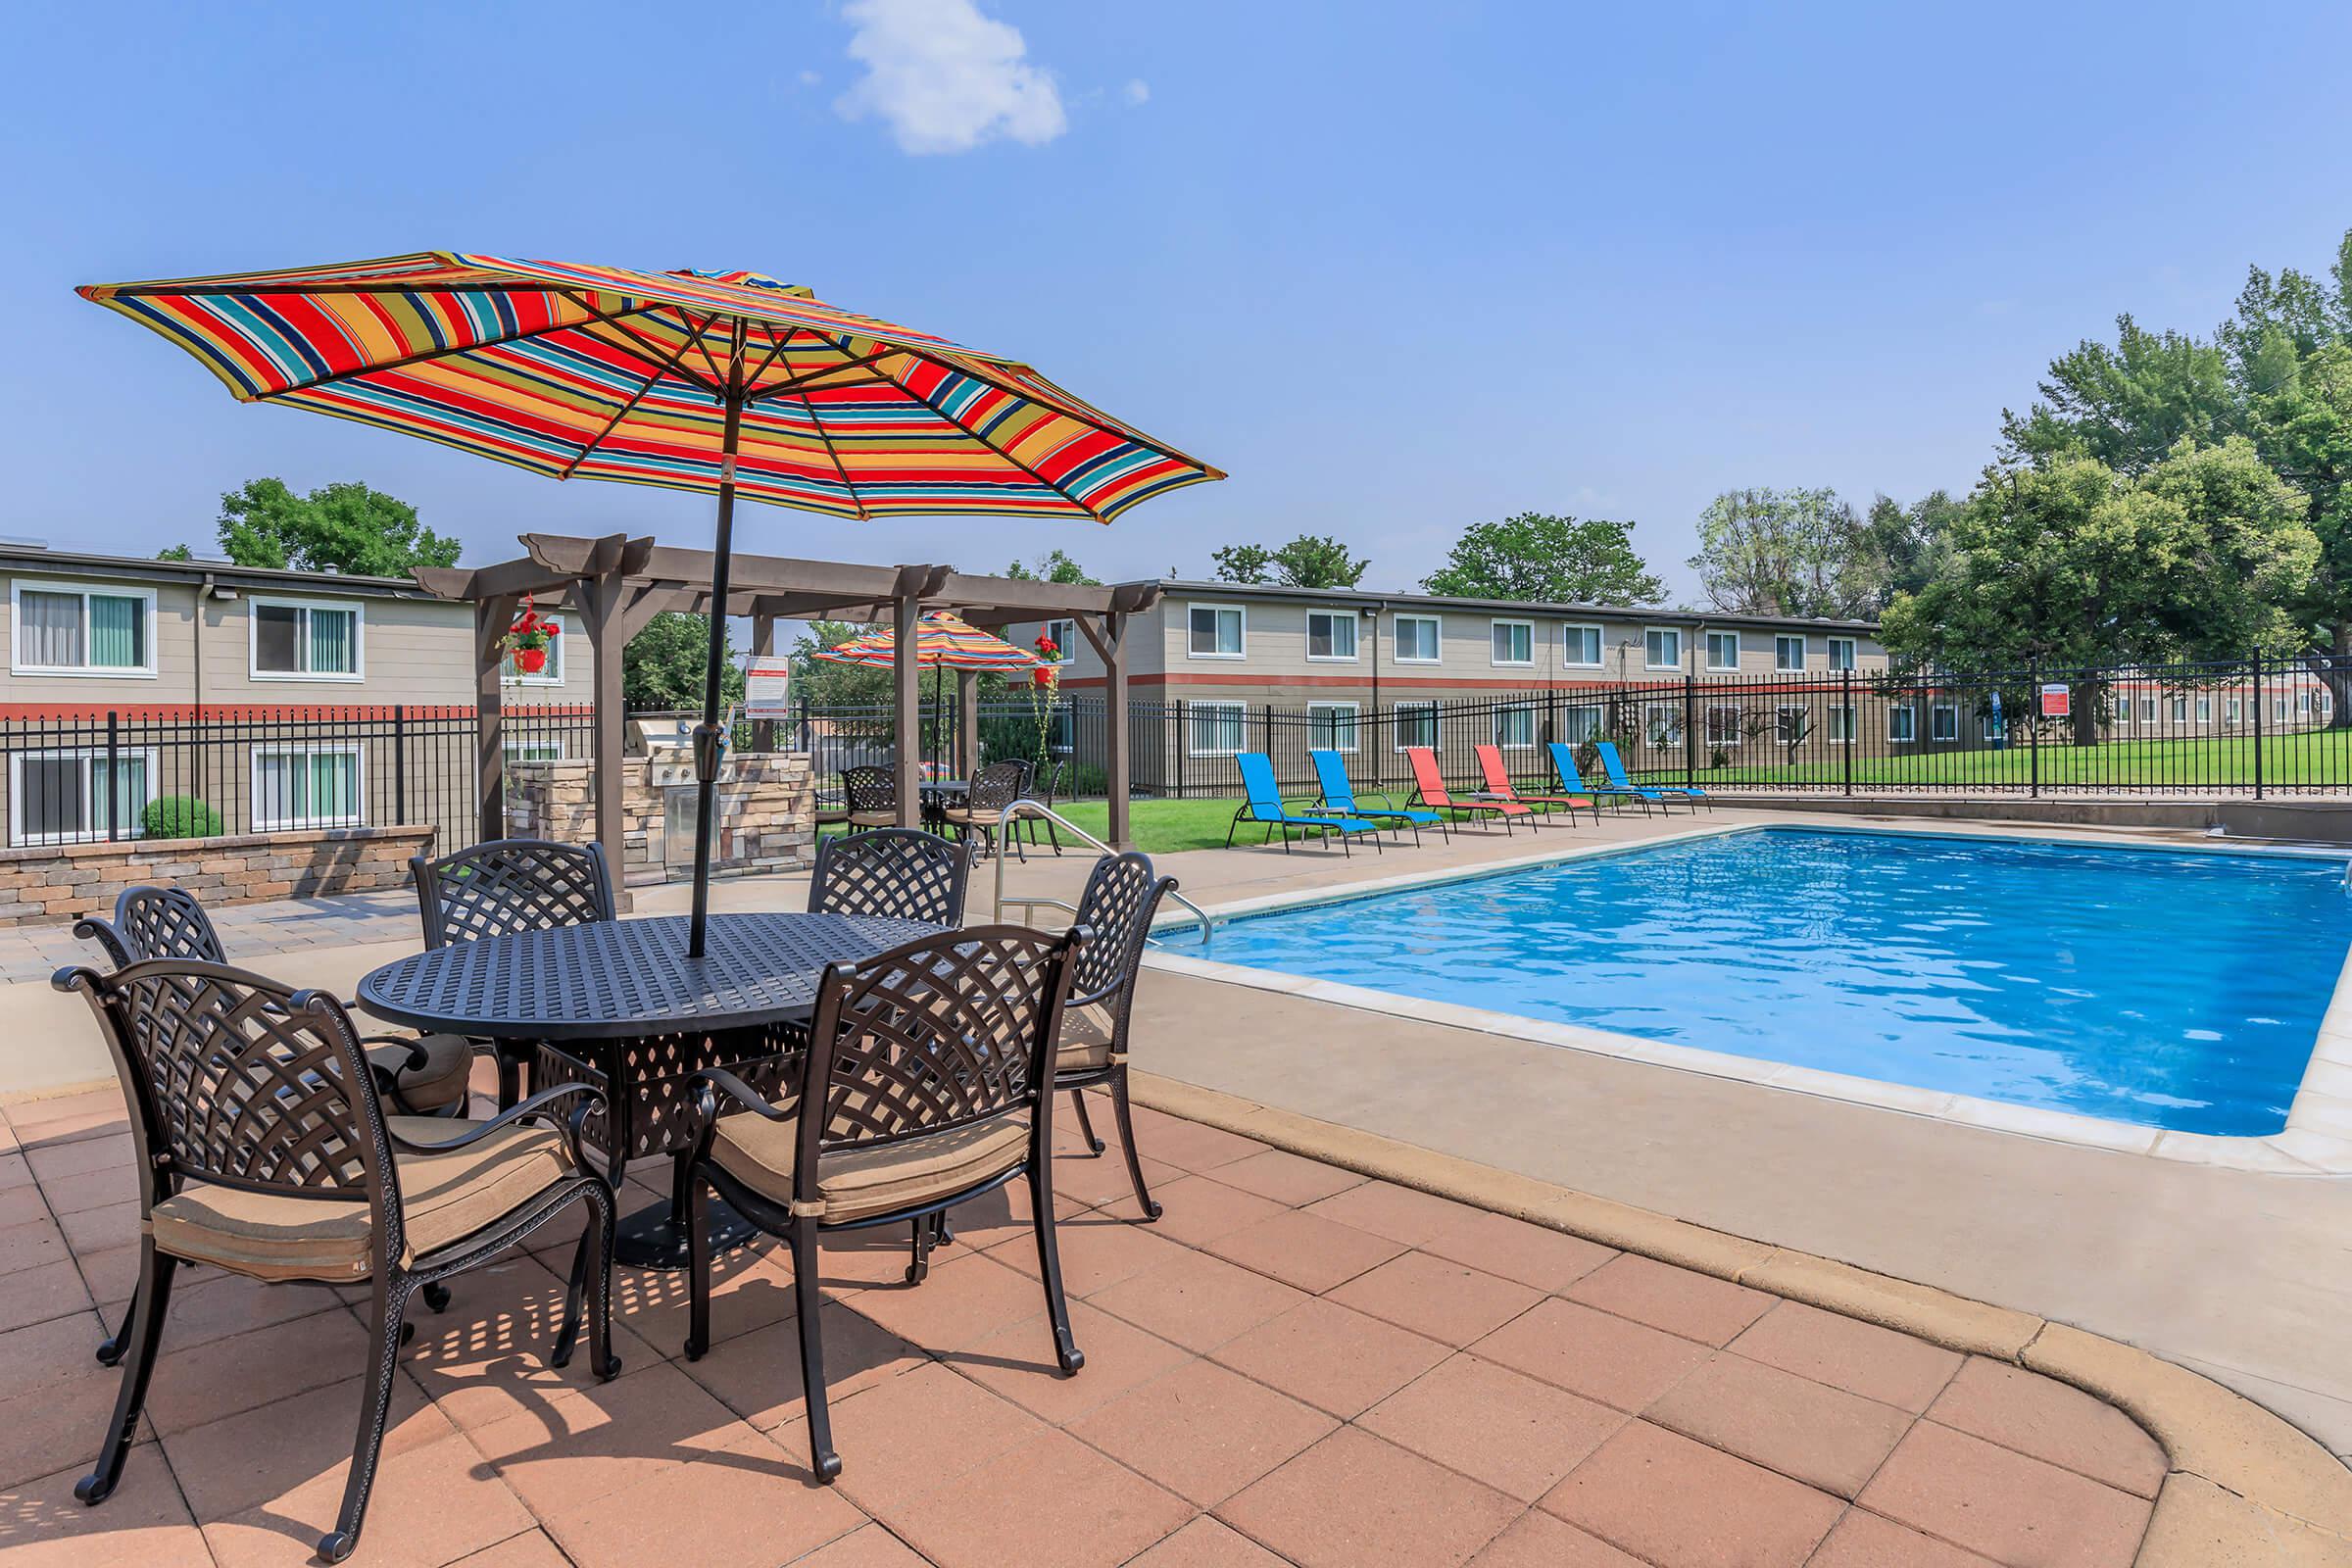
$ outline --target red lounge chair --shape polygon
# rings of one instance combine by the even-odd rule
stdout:
[[[1486,789],[1481,798],[1492,802],[1512,803],[1547,808],[1561,808],[1568,809],[1572,825],[1576,808],[1592,810],[1597,821],[1597,808],[1590,797],[1570,795],[1521,795],[1513,786],[1497,744],[1479,744],[1473,749],[1485,779]]]
[[[1497,801],[1476,798],[1457,800],[1448,793],[1433,749],[1414,745],[1405,750],[1414,775],[1415,789],[1411,804],[1463,815],[1483,813],[1501,817],[1507,833],[1512,830],[1512,818],[1519,817],[1534,818],[1533,808],[1515,801]]]

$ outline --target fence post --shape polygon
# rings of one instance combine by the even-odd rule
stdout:
[[[2036,657],[2030,660],[2027,718],[2028,747],[2030,758],[2030,798],[2038,799],[2038,733],[2041,696],[2038,661]]]
[[[1686,788],[1695,786],[1695,750],[1697,738],[1694,722],[1695,712],[1694,696],[1695,676],[1686,671],[1684,682],[1685,688],[1683,704],[1685,726],[1685,773],[1684,784]]]
[[[2264,767],[2264,699],[2262,658],[2258,652],[2250,662],[2252,672],[2252,711],[2254,800],[2264,799],[2265,784]]]
[[[1844,796],[1851,797],[1853,793],[1853,757],[1857,745],[1858,719],[1853,703],[1851,667],[1847,667],[1840,670],[1840,721],[1847,734],[1843,737],[1844,747],[1841,758],[1842,791]]]
[[[121,787],[119,746],[119,711],[110,709],[107,717],[106,744],[106,777],[104,806],[107,815],[109,840],[119,841],[122,836],[120,819],[124,793]]]
[[[395,704],[393,710],[395,822],[399,825],[408,825],[407,801],[407,755],[405,713],[405,705]]]
[[[1190,740],[1188,701],[1180,698],[1175,705],[1176,732],[1172,749],[1176,761],[1176,797],[1186,799],[1189,786],[1189,767]]]

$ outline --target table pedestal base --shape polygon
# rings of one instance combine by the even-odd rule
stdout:
[[[653,1203],[620,1218],[615,1231],[614,1261],[620,1266],[643,1270],[671,1272],[687,1270],[691,1262],[689,1230],[684,1217],[666,1200]],[[713,1256],[726,1253],[753,1241],[760,1232],[715,1194],[706,1194]]]

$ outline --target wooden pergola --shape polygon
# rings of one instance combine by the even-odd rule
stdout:
[[[773,655],[777,621],[817,617],[892,624],[898,651],[894,671],[897,795],[900,825],[918,821],[919,668],[913,658],[918,616],[927,610],[952,609],[976,627],[994,629],[1017,621],[1069,618],[1101,657],[1107,672],[1106,737],[1109,843],[1131,848],[1126,634],[1131,618],[1158,596],[1156,584],[1101,587],[970,575],[941,564],[871,565],[736,554],[731,561],[725,613],[751,619],[754,655]],[[621,790],[608,786],[621,765],[623,749],[622,648],[655,614],[669,611],[711,613],[714,553],[615,534],[599,538],[525,533],[523,557],[482,567],[416,568],[413,575],[428,593],[473,606],[477,721],[476,775],[482,836],[504,836],[503,640],[524,595],[573,611],[593,645],[592,681],[597,837],[615,869],[623,865]],[[977,764],[976,676],[960,671],[957,770],[967,776]],[[772,749],[772,724],[755,731],[755,750]]]

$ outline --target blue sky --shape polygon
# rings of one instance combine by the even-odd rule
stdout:
[[[2321,83],[2352,43],[2352,7],[2167,5],[1669,6],[1034,1],[964,0],[659,9],[565,6],[80,6],[19,14],[10,113],[0,134],[0,270],[15,327],[0,380],[0,453],[11,474],[0,531],[128,553],[211,540],[220,493],[262,473],[304,487],[353,477],[399,494],[487,562],[526,529],[708,538],[709,501],[617,485],[560,485],[416,441],[292,411],[237,406],[191,359],[69,292],[74,284],[451,248],[659,267],[752,268],[811,285],[824,298],[1026,358],[1070,387],[1234,475],[1148,505],[1107,529],[921,519],[853,528],[755,507],[742,532],[747,549],[987,569],[1062,545],[1099,575],[1205,574],[1217,544],[1334,532],[1373,558],[1368,586],[1409,586],[1468,521],[1533,509],[1623,517],[1681,598],[1697,512],[1727,486],[1833,484],[1852,500],[1969,485],[2047,359],[2130,310],[2147,323],[2211,330],[2254,263],[2323,268],[2352,216],[2352,100]]]

